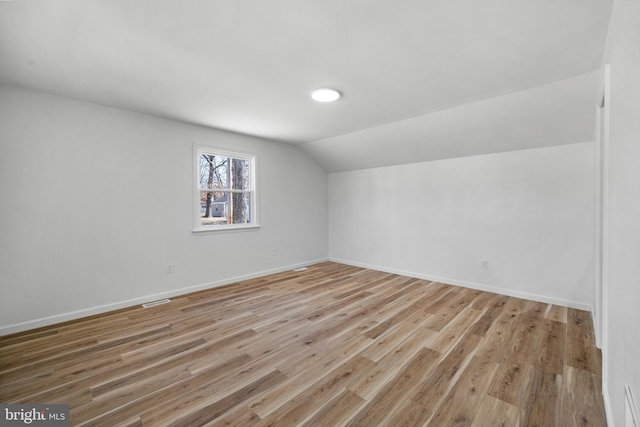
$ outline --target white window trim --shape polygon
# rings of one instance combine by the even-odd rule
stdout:
[[[193,169],[192,173],[193,179],[193,233],[215,233],[235,231],[255,230],[261,228],[259,221],[258,194],[257,184],[258,166],[257,157],[254,153],[240,152],[235,152],[217,148],[212,146],[193,144]],[[199,179],[199,156],[201,152],[211,153],[228,157],[244,159],[248,160],[251,166],[251,202],[253,223],[249,224],[225,224],[205,227],[201,226],[200,184]],[[244,191],[224,190],[226,192],[242,192]]]

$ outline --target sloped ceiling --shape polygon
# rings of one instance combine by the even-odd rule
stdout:
[[[612,0],[429,0],[370,1],[248,0],[28,0],[0,2],[0,82],[198,124],[298,144],[330,171],[583,141],[592,138],[597,77],[594,73],[600,66]],[[320,86],[337,87],[345,96],[335,104],[316,104],[309,98],[309,91]]]
[[[303,149],[330,172],[335,172],[501,152],[591,141],[594,137],[595,111],[597,102],[598,72],[592,72],[580,76],[510,94],[474,102],[409,119],[402,120],[351,133],[304,144]]]

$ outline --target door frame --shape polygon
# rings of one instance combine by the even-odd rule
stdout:
[[[605,64],[603,68],[602,84],[596,112],[595,165],[595,221],[594,244],[595,266],[594,270],[595,288],[593,318],[596,344],[602,351],[602,370],[603,380],[607,379],[608,339],[608,254],[609,190],[609,164],[610,102],[610,64]]]

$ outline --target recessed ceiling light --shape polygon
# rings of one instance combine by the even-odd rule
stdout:
[[[339,91],[329,88],[321,88],[314,90],[311,94],[312,99],[318,102],[333,102],[339,99],[341,95]]]

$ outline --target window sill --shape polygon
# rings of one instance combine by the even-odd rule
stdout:
[[[197,234],[203,234],[218,233],[231,232],[250,231],[260,229],[262,225],[256,224],[252,224],[248,225],[233,225],[219,226],[215,226],[204,228],[197,228],[192,230],[192,233]]]

